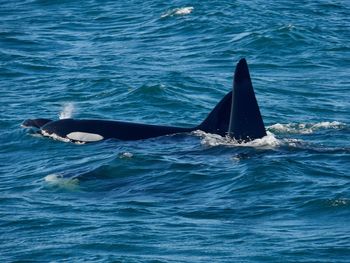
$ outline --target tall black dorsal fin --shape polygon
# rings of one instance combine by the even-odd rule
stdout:
[[[252,140],[266,136],[266,131],[255,95],[250,76],[248,66],[246,61],[243,57],[237,64],[234,76],[233,87],[231,111],[230,121],[228,129],[228,135],[233,138],[239,141],[247,141]]]

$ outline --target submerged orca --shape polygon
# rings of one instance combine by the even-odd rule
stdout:
[[[145,139],[177,133],[190,132],[197,130],[201,130],[207,133],[217,134],[223,136],[228,136],[241,142],[252,140],[266,136],[266,131],[264,125],[254,92],[246,60],[243,58],[238,63],[234,75],[233,88],[216,106],[204,121],[198,126],[191,128],[187,128],[164,126],[142,124],[109,120],[65,119],[54,121],[47,119],[30,119],[23,122],[23,126],[37,128],[42,135],[68,141],[81,143],[98,141],[108,139],[131,140],[136,140]]]

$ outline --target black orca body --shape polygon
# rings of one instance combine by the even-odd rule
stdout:
[[[223,136],[228,136],[241,142],[252,140],[266,136],[266,132],[254,92],[249,72],[248,66],[245,59],[241,59],[237,64],[234,76],[233,88],[216,106],[204,121],[198,126],[191,128],[186,128],[152,125],[104,120],[86,120],[66,119],[54,121],[47,119],[29,119],[24,122],[22,126],[38,128],[42,135],[72,142],[90,142],[108,139],[129,140],[139,140],[179,133],[186,133],[198,130]]]

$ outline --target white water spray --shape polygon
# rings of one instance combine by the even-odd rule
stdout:
[[[72,118],[73,115],[75,111],[75,108],[73,103],[67,103],[65,104],[64,105],[62,110],[59,114],[59,119],[67,119]]]
[[[169,17],[174,16],[181,16],[190,14],[192,12],[194,8],[190,6],[190,7],[175,8],[175,9],[170,10],[165,13],[161,15],[161,18]]]

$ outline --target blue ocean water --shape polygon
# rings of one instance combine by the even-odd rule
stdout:
[[[350,262],[350,4],[349,0],[261,1],[195,1],[114,1],[36,0],[10,1],[0,0],[0,262],[46,261],[84,262]],[[30,118],[99,118],[188,127],[199,124],[216,104],[231,88],[235,64],[242,56],[247,59],[260,108],[269,134],[265,138],[241,145],[220,137],[199,132],[131,142],[111,141],[82,145],[61,142],[35,136],[20,127],[23,120]]]

